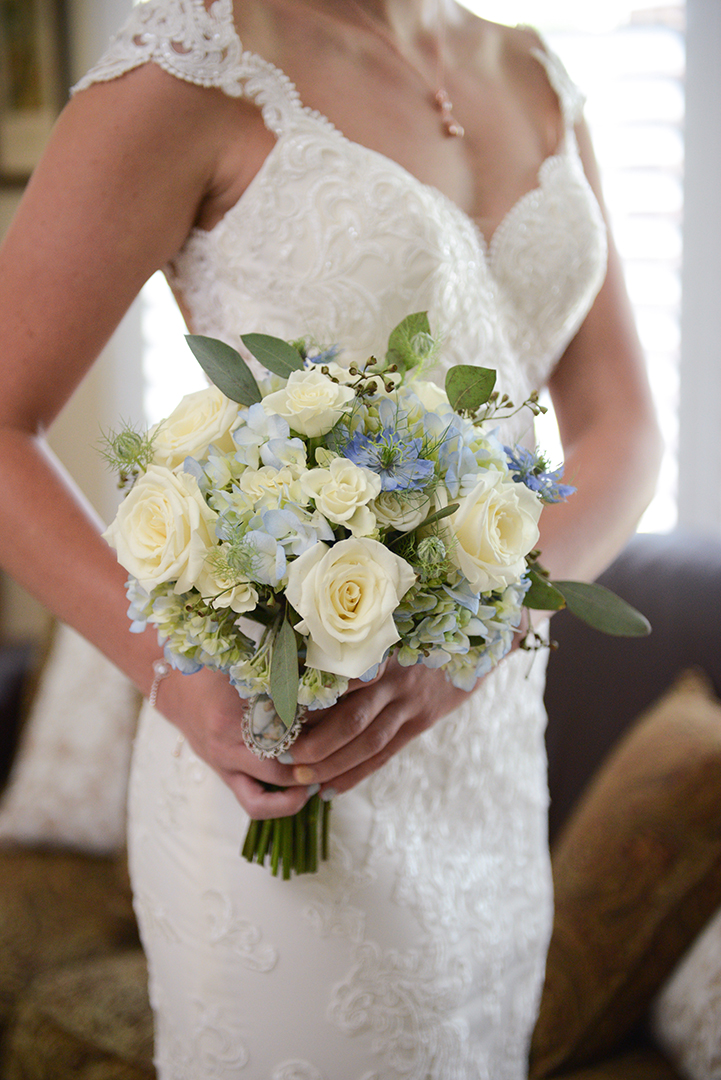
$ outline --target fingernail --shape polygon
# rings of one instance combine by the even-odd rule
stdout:
[[[307,788],[307,792],[309,799],[315,795],[320,791],[320,783],[316,783],[311,785]]]
[[[285,751],[278,755],[277,759],[280,763],[290,765],[294,764],[294,760],[292,755],[290,751]]]
[[[320,797],[323,801],[328,802],[332,800],[338,794],[335,788],[331,787],[328,787],[321,792]]]
[[[294,771],[294,779],[300,784],[309,785],[315,782],[315,772],[310,768],[306,766],[299,766]]]

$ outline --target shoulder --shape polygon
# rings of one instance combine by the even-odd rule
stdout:
[[[242,45],[235,30],[233,0],[141,0],[134,7],[96,64],[74,87],[68,113],[83,116],[92,125],[96,118],[106,116],[115,139],[127,137],[138,152],[149,152],[173,161],[172,147],[188,156],[189,162],[217,156],[219,141],[227,137],[229,129],[243,132],[243,116],[251,112],[243,97]]]
[[[507,84],[527,83],[531,89],[536,89],[545,76],[537,57],[546,54],[546,46],[540,35],[533,29],[525,26],[510,26],[483,19],[464,9],[456,7],[449,26],[453,39],[457,58],[465,68],[484,78]]]
[[[493,22],[476,15],[467,9],[456,5],[449,11],[448,22],[458,41],[465,41],[469,52],[490,61],[501,63],[531,57],[534,49],[544,49],[545,45],[539,33],[532,28],[524,25],[514,26]]]
[[[199,86],[173,77],[154,63],[146,62],[115,78],[91,83],[81,92],[73,96],[65,111],[70,117],[81,117],[91,128],[101,124],[111,138],[122,138],[126,132],[135,144],[160,139],[159,149],[181,139],[186,148],[190,145],[198,146],[208,137],[223,100],[222,95],[210,92]]]
[[[556,111],[560,107],[566,127],[576,126],[582,119],[585,98],[583,93],[570,77],[562,61],[539,32],[530,26],[509,26],[491,22],[463,12],[457,26],[457,40],[465,42],[463,59],[479,76],[496,79],[498,83],[536,103],[542,109]]]
[[[174,77],[153,63],[147,63],[113,80],[94,84],[71,100],[63,117],[67,131],[73,129],[79,160],[102,160],[104,170],[141,182],[183,189],[188,206],[194,205],[194,223],[209,229],[232,206],[254,175],[275,141],[254,104],[245,98],[230,97],[217,88],[207,88]]]
[[[260,113],[244,92],[245,69],[243,48],[236,30],[232,0],[146,0],[135,7],[130,18],[114,38],[103,57],[79,84],[67,110],[67,125],[75,131],[82,159],[101,147],[104,167],[124,176],[127,168],[143,178],[164,179],[175,189],[180,184],[197,209],[196,223],[209,228],[235,200],[254,174],[273,143]]]

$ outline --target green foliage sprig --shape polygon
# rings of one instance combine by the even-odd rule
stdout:
[[[101,432],[100,455],[118,475],[118,487],[122,490],[131,488],[139,476],[146,471],[152,461],[154,453],[154,435],[138,429],[128,422],[123,422],[120,431]]]
[[[651,625],[644,615],[610,590],[597,583],[573,581],[551,581],[548,573],[537,561],[540,553],[534,551],[528,558],[531,585],[524,599],[524,605],[527,609],[546,611],[557,611],[566,608],[589,626],[608,635],[622,637],[643,637],[651,633]]]

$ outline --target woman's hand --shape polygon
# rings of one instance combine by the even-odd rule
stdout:
[[[258,819],[288,816],[297,813],[317,789],[301,779],[295,778],[291,767],[272,759],[261,760],[246,747],[242,733],[242,722],[246,705],[224,675],[204,669],[192,675],[185,676],[176,671],[158,685],[157,709],[178,728],[196,754],[212,768],[231,789],[241,805],[252,818]],[[276,785],[289,790],[273,792],[267,791],[263,784]]]
[[[441,670],[432,670],[420,664],[404,668],[392,657],[381,676],[371,683],[352,681],[347,692],[331,709],[310,713],[306,728],[289,752],[293,762],[292,776],[295,783],[309,785],[320,783],[328,797],[347,791],[379,768],[403,747],[468,698],[470,694],[451,685]]]

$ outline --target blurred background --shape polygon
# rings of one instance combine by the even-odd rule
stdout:
[[[718,199],[721,183],[721,8],[719,0],[677,0],[667,3],[639,0],[466,0],[467,5],[488,19],[535,25],[559,54],[587,97],[587,115],[602,173],[604,190],[649,366],[650,377],[666,441],[666,453],[656,497],[640,528],[663,533],[679,526],[698,532],[721,533],[721,261],[721,210]],[[108,38],[129,12],[132,0],[0,0],[0,234],[5,230],[69,87],[98,58]],[[164,416],[181,394],[203,385],[201,373],[182,339],[183,326],[163,278],[158,274],[146,286],[103,355],[50,433],[53,447],[106,520],[113,516],[119,496],[95,449],[101,430],[116,426],[120,417],[145,424]],[[6,580],[0,581],[0,637],[6,641],[41,635],[47,618],[37,604]],[[552,415],[544,421],[539,439],[557,455],[557,442]]]

